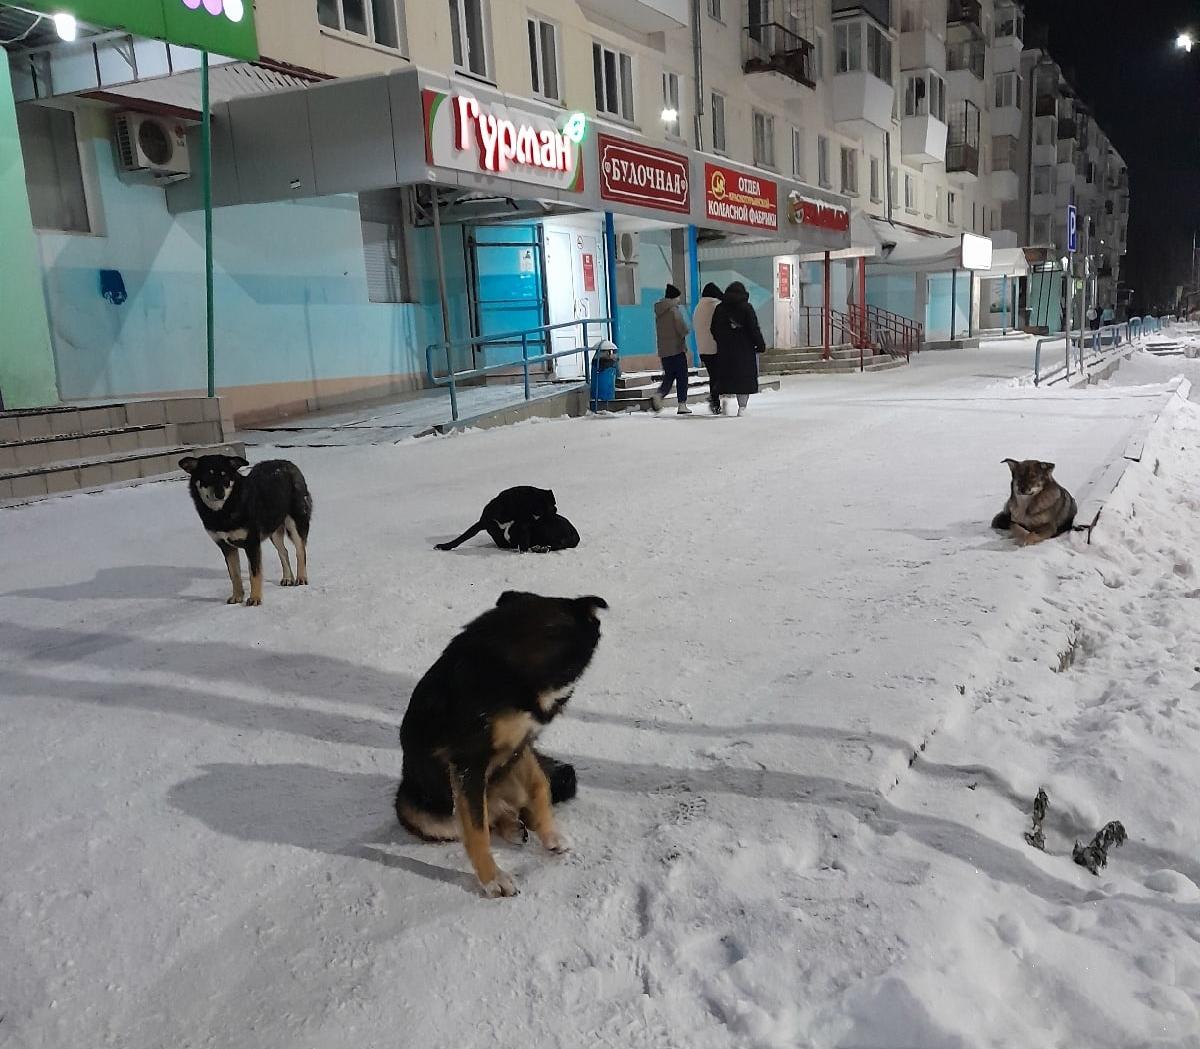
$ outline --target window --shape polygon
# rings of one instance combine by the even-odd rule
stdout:
[[[947,197],[947,222],[952,225],[957,223],[957,206],[958,200],[956,192],[948,192]]]
[[[1043,119],[1039,118],[1036,123],[1036,144],[1040,146],[1055,145],[1055,125],[1053,119]]]
[[[1033,176],[1033,190],[1034,194],[1048,194],[1053,192],[1052,173],[1052,168],[1049,166],[1039,166],[1034,168]]]
[[[873,23],[866,23],[868,71],[878,78],[888,83],[892,83],[892,44],[890,38]]]
[[[803,133],[803,128],[792,128],[791,133],[792,155],[792,173],[803,182],[805,165]]]
[[[665,71],[662,75],[663,97],[663,115],[662,120],[664,129],[668,135],[679,137],[682,124],[682,111],[680,99],[680,78],[678,74]],[[674,113],[673,119],[668,119],[667,113]]]
[[[1020,83],[1018,75],[1014,72],[1008,72],[995,75],[995,93],[994,104],[996,108],[1013,107],[1019,105],[1019,97]]]
[[[906,77],[904,100],[905,109],[904,113],[905,117],[932,116],[945,122],[945,87],[943,79],[936,74],[923,72]]]
[[[971,229],[976,231],[978,220],[978,211],[977,202],[973,201],[972,204],[972,214]]]
[[[724,21],[723,14],[723,0],[707,0],[707,12],[710,18],[720,21]]]
[[[857,150],[853,148],[841,147],[841,191],[848,195],[858,195],[857,158]]]
[[[774,129],[774,117],[755,110],[752,112],[753,132],[753,161],[756,166],[775,168]]]
[[[633,94],[634,90],[632,58],[628,53],[615,51],[598,43],[593,43],[593,56],[596,106],[597,112],[612,115],[630,122],[634,120]]]
[[[713,150],[722,154],[726,151],[725,102],[725,97],[713,91],[711,95],[712,139]]]
[[[881,160],[873,155],[870,159],[870,197],[873,202],[878,202],[882,200]]]
[[[829,172],[829,140],[824,136],[818,136],[818,180],[821,186],[828,188],[832,185]]]
[[[823,31],[817,30],[815,34],[814,57],[814,79],[819,82],[823,79],[826,74],[825,55],[825,35]]]
[[[935,203],[935,215],[938,222],[945,222],[944,196],[942,188],[940,186],[936,188]]]
[[[317,0],[318,18],[320,24],[330,29],[341,30],[365,37],[382,46],[399,49],[401,37],[401,24],[396,0]]]
[[[917,209],[916,198],[916,192],[914,178],[909,174],[905,172],[904,181],[904,205],[906,210],[910,212],[915,213]]]
[[[401,303],[414,301],[406,238],[406,227],[401,206],[394,192],[360,193],[359,204],[365,267],[369,301],[373,303]]]
[[[925,184],[924,203],[924,213],[926,218],[932,218],[935,213],[935,205],[936,191],[932,180],[926,180]]]
[[[38,229],[80,233],[92,233],[87,203],[73,112],[34,105],[22,105],[17,108],[18,132],[24,162],[26,182],[33,225]]]
[[[543,98],[558,102],[562,98],[559,86],[558,52],[558,27],[552,23],[538,18],[528,18],[527,23],[530,56],[531,78],[533,93]]]
[[[449,0],[453,56],[455,66],[461,70],[485,78],[491,78],[490,44],[490,19],[485,0]]]
[[[1047,215],[1035,215],[1032,219],[1032,241],[1034,245],[1046,245],[1052,243],[1051,230],[1051,216]]]
[[[853,22],[835,26],[836,73],[840,73],[861,70],[862,64],[861,23]]]
[[[889,180],[888,184],[889,190],[889,203],[894,204],[898,198],[898,169],[892,166],[889,171]]]

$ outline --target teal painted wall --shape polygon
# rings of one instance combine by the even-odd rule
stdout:
[[[773,255],[759,257],[700,263],[700,279],[701,287],[710,280],[723,289],[735,280],[743,283],[746,287],[759,320],[760,327],[769,347],[773,341],[774,327],[774,304]]]
[[[347,196],[217,209],[214,216],[216,374],[219,387],[320,379],[422,374],[426,345],[442,338],[430,231],[417,231],[414,257],[417,304],[371,303],[368,297],[357,197]],[[166,211],[163,191],[151,185],[122,182],[115,171],[106,121],[80,115],[81,147],[91,151],[98,177],[107,235],[90,237],[39,233],[52,336],[63,397],[76,398],[193,389],[205,383],[203,215],[196,213],[175,216]],[[452,333],[458,338],[467,331],[468,314],[461,230],[445,228]],[[129,296],[118,306],[100,296],[99,270],[119,270]]]
[[[868,272],[866,291],[868,305],[881,308],[923,324],[925,320],[924,316],[917,317],[916,274],[889,274],[883,273],[873,274]]]
[[[58,402],[53,358],[35,235],[32,225],[10,78],[6,66],[0,71],[0,391],[6,408],[42,406]]]

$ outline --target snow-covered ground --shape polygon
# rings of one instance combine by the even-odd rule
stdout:
[[[268,588],[262,609],[227,607],[224,565],[196,521],[181,481],[62,499],[0,513],[0,790],[0,1043],[34,1048],[443,1046],[804,1047],[860,1049],[1200,1046],[1200,803],[1196,527],[1200,506],[1200,410],[1157,386],[1056,391],[997,388],[1031,361],[1021,343],[970,354],[923,355],[909,370],[823,382],[789,381],[743,419],[646,415],[541,423],[385,447],[293,450],[316,495],[308,589]],[[542,737],[548,751],[578,763],[581,795],[559,813],[572,853],[497,847],[524,891],[512,901],[480,899],[460,846],[419,844],[396,827],[390,804],[401,761],[395,734],[412,686],[458,628],[510,587],[609,600],[600,650],[565,714]],[[1082,503],[1170,401],[1087,545],[1084,535],[1018,550],[985,527],[1008,489],[1004,456],[1049,458]],[[478,541],[447,555],[431,545],[460,531],[496,490],[516,482],[550,486],[584,538],[579,550],[544,556],[507,554]],[[1070,862],[1070,846],[1119,818],[1131,836],[1098,878]],[[1037,787],[1050,794],[1044,855],[1022,841]]]

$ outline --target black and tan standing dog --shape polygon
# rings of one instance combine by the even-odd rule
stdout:
[[[517,486],[502,491],[485,505],[478,521],[452,541],[436,544],[438,550],[452,550],[482,531],[487,531],[497,546],[504,549],[532,550],[535,546],[530,534],[539,519],[556,515],[556,504],[553,491],[529,486]]]
[[[288,460],[271,460],[258,463],[244,476],[240,471],[250,464],[242,457],[219,455],[181,458],[179,465],[189,476],[189,491],[204,528],[223,553],[233,590],[227,604],[240,603],[244,597],[238,550],[245,550],[250,569],[251,589],[245,605],[256,606],[262,603],[262,544],[269,537],[278,552],[283,570],[282,586],[307,585],[307,545],[313,503],[301,470]],[[285,533],[295,548],[297,567],[294,575],[284,540]]]
[[[493,828],[508,838],[520,836],[526,824],[552,853],[565,850],[550,806],[575,795],[575,769],[538,754],[533,745],[540,731],[561,711],[590,660],[600,637],[599,611],[608,607],[601,597],[555,598],[506,590],[493,608],[469,624],[448,646],[415,687],[401,726],[402,776],[395,798],[396,815],[404,826],[425,840],[461,840],[485,894],[490,897],[516,895],[514,878],[498,867],[491,852],[490,833]]]
[[[1023,545],[1030,545],[1072,531],[1077,510],[1076,503],[1070,493],[1053,478],[1054,463],[1033,460],[1019,461],[1010,458],[1003,461],[1011,470],[1010,496],[1003,509],[992,521],[992,528],[1007,531]]]

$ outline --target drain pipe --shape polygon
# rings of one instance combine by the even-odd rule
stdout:
[[[692,40],[695,93],[695,117],[694,124],[695,142],[697,151],[704,151],[703,117],[704,113],[704,91],[703,80],[701,18],[701,0],[692,0]]]

